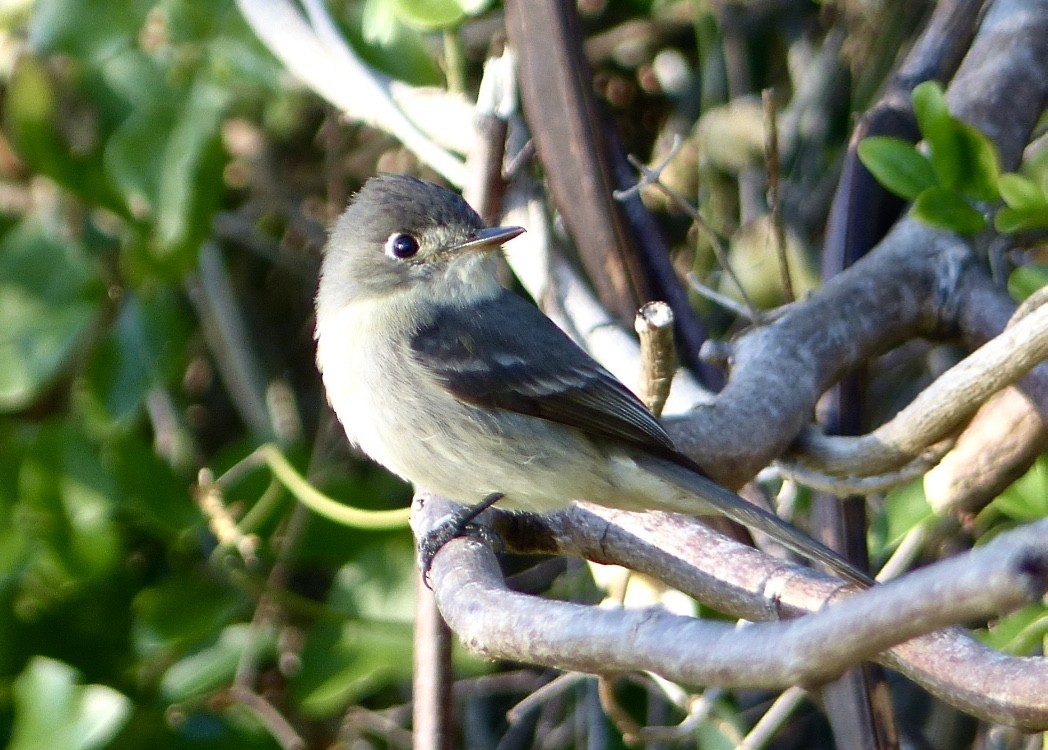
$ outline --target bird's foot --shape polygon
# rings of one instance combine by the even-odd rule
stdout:
[[[431,589],[429,574],[435,556],[443,546],[454,538],[469,537],[477,539],[496,548],[501,546],[501,541],[497,534],[487,527],[473,522],[477,517],[503,497],[503,493],[495,492],[487,496],[478,503],[458,509],[454,515],[422,536],[418,545],[418,562],[425,585]]]

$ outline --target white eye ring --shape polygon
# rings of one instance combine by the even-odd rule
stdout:
[[[405,260],[415,256],[418,253],[420,245],[418,240],[412,234],[401,232],[395,232],[390,235],[385,244],[384,249],[386,255],[397,260]]]

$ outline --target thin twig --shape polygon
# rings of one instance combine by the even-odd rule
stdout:
[[[802,433],[795,448],[799,461],[829,473],[865,475],[892,470],[962,427],[983,403],[1005,387],[1017,381],[1048,356],[1048,306],[1040,306],[1011,324],[1002,332],[945,372],[915,398],[891,420],[865,436],[855,438],[828,436],[810,428]]]
[[[263,697],[254,691],[244,686],[234,684],[229,691],[230,695],[241,705],[251,710],[260,720],[270,734],[283,750],[302,750],[307,747],[305,740],[300,736],[288,720],[281,714],[279,710]]]
[[[922,476],[938,464],[943,457],[954,445],[954,439],[947,439],[926,450],[922,454],[895,470],[867,476],[840,476],[818,470],[798,461],[787,459],[777,459],[774,464],[782,476],[793,480],[810,488],[842,498],[854,495],[864,496],[885,491],[910,482]]]
[[[738,302],[733,298],[719,292],[703,283],[694,271],[689,271],[686,277],[692,290],[739,317],[752,323],[754,322],[750,309]]]
[[[779,695],[771,706],[738,745],[738,750],[758,750],[766,745],[787,720],[791,714],[807,696],[806,691],[798,687],[791,687]]]
[[[616,190],[613,194],[617,200],[622,200],[645,186],[651,185],[668,197],[676,207],[686,213],[699,228],[710,238],[714,252],[722,269],[733,281],[750,312],[749,319],[758,320],[760,316],[759,309],[753,304],[741,282],[729,263],[727,249],[722,238],[691,203],[678,193],[661,182],[660,173],[676,155],[680,148],[681,140],[679,136],[675,136],[673,147],[663,161],[651,169],[633,155],[626,156],[630,163],[640,174],[641,178],[634,186],[626,190]]]
[[[208,520],[209,528],[221,546],[235,549],[249,569],[258,565],[259,538],[253,534],[243,534],[236,521],[223,502],[222,486],[214,480],[213,475],[209,469],[203,468],[199,472],[194,494],[201,511]]]
[[[615,726],[621,735],[624,743],[628,746],[639,745],[642,728],[619,702],[614,694],[614,679],[605,675],[598,675],[597,680],[597,688],[600,704],[606,716]]]
[[[506,716],[508,722],[512,724],[520,721],[527,713],[581,682],[592,678],[591,675],[580,672],[566,672],[535,690],[507,711]]]
[[[787,254],[785,231],[779,197],[779,183],[780,159],[778,138],[777,115],[771,89],[763,89],[762,94],[766,128],[765,155],[768,177],[767,200],[770,211],[776,250],[780,269],[784,301],[787,305],[796,299],[792,283]]]

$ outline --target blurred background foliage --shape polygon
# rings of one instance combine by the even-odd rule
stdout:
[[[385,509],[408,504],[410,489],[349,453],[324,404],[313,362],[312,295],[325,228],[360,182],[377,171],[426,171],[388,135],[344,122],[315,96],[296,85],[252,35],[231,0],[24,0],[0,4],[0,687],[0,742],[11,748],[276,748],[264,710],[275,707],[313,747],[404,747],[410,692],[413,555],[407,528],[379,532],[350,529],[306,512],[257,464],[242,467],[216,506],[194,489],[202,467],[221,474],[272,440],[322,489],[352,505]],[[731,50],[744,56],[759,87],[774,86],[786,105],[798,75],[827,42],[838,47],[825,97],[787,122],[786,204],[791,257],[801,289],[817,284],[815,251],[853,113],[868,105],[927,10],[927,4],[897,1],[726,5],[658,0],[583,0],[579,3],[598,90],[634,154],[652,155],[675,122],[690,138],[666,180],[692,198],[726,237],[754,298],[776,303],[778,269],[765,262],[767,219],[740,206],[738,185],[763,168],[760,105],[732,95],[720,37],[722,20],[746,21]],[[501,8],[489,0],[367,0],[331,4],[347,36],[371,64],[402,81],[474,90],[484,53],[501,26]],[[728,747],[745,715],[767,697],[723,698],[698,732],[707,747]],[[928,516],[917,491],[890,499],[875,536],[887,547]],[[998,510],[1011,519],[1044,513],[1048,468],[1041,464]],[[661,215],[689,270],[709,271],[713,260],[680,214]],[[475,698],[478,707],[507,707],[546,678],[535,670]],[[1040,609],[1016,624],[1012,637],[1037,642],[1046,619]],[[820,725],[810,715],[792,730],[792,747],[812,747]],[[458,655],[464,690],[494,666]],[[268,706],[238,699],[235,684],[254,685]]]

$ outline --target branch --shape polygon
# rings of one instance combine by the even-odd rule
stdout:
[[[747,601],[725,609],[746,609],[754,619],[768,619],[784,612],[796,614],[804,609],[821,611],[784,622],[764,622],[740,629],[731,624],[696,620],[656,610],[609,610],[535,598],[507,590],[490,549],[471,539],[454,539],[435,558],[431,575],[440,611],[468,648],[491,658],[505,658],[600,674],[641,668],[679,682],[728,686],[772,687],[823,682],[859,662],[907,640],[951,624],[1006,611],[1039,598],[1048,584],[1048,520],[1003,535],[985,547],[912,573],[903,579],[825,604],[841,589],[823,575],[780,564],[776,573],[762,579]],[[601,561],[636,566],[637,556],[626,549],[646,544],[634,538],[619,546],[630,533],[592,514],[615,519],[630,518],[621,512],[573,508],[553,518],[547,528],[546,551],[569,540],[598,540]],[[426,495],[412,517],[417,534],[445,516],[448,503]],[[1040,690],[1028,697],[1027,714],[1048,727],[1048,697]],[[606,535],[580,537],[577,528],[598,525],[604,521]],[[964,668],[951,657],[947,661],[959,680],[968,679]],[[517,516],[497,522],[503,533],[521,518]],[[1048,673],[1048,662],[1035,660],[1041,679]],[[666,514],[645,514],[638,522],[654,519],[656,526]],[[671,552],[649,550],[646,554],[660,556]],[[625,559],[606,559],[621,551]],[[720,537],[719,546],[735,544]],[[681,589],[697,595],[692,585]],[[1000,693],[990,692],[992,702]]]
[[[797,457],[807,465],[832,474],[867,476],[893,470],[917,457],[927,448],[957,431],[995,394],[1018,380],[1048,357],[1048,306],[1043,304],[944,373],[892,419],[870,434],[856,438],[823,435],[814,427],[803,432],[794,448]]]
[[[954,448],[925,476],[924,487],[927,500],[937,513],[960,512],[975,512],[993,499],[1027,470],[1036,458],[1048,450],[1048,426],[1027,397],[1015,388],[1006,388],[984,404],[958,439]]]

